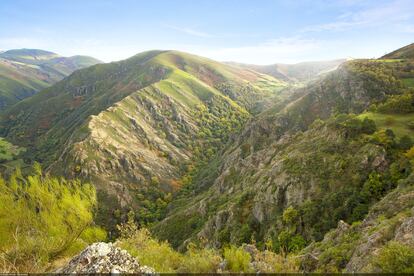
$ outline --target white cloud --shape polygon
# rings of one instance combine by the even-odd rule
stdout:
[[[214,37],[212,35],[207,33],[190,28],[186,27],[181,27],[170,25],[168,25],[164,24],[163,26],[167,28],[181,32],[189,35],[194,36],[206,38]]]

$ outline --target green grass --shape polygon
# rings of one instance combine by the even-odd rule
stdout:
[[[414,121],[414,113],[406,114],[386,114],[367,112],[358,116],[361,118],[369,117],[367,118],[374,120],[378,128],[388,128],[393,130],[397,137],[401,137],[407,135],[414,138],[414,129],[410,128],[409,123]]]
[[[414,78],[406,78],[402,79],[402,80],[405,86],[410,87],[414,87]]]
[[[389,63],[400,62],[404,60],[402,59],[373,59],[375,60],[371,60],[369,61],[380,62]]]

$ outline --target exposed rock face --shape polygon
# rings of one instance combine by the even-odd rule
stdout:
[[[301,261],[301,267],[305,272],[320,271],[328,272],[333,261],[326,257],[326,252],[333,250],[340,250],[344,261],[342,265],[343,272],[352,273],[363,272],[378,273],[382,272],[373,261],[382,249],[390,242],[396,242],[414,249],[414,186],[399,187],[373,206],[367,217],[359,224],[351,226],[341,221],[338,223],[338,227],[327,234],[322,242],[312,244],[306,249]]]
[[[111,243],[107,243],[99,242],[100,243],[95,243],[89,246],[77,256],[72,259],[66,266],[58,270],[59,273],[132,273],[155,274],[154,269],[146,266],[140,266],[137,260],[124,250],[118,248]]]
[[[279,217],[288,206],[301,206],[309,201],[316,208],[320,208],[322,202],[327,202],[330,193],[346,193],[345,187],[361,187],[372,170],[384,171],[389,165],[385,149],[381,146],[371,143],[359,143],[356,147],[347,129],[331,125],[318,123],[317,119],[326,120],[336,113],[362,113],[373,101],[381,101],[388,95],[396,93],[391,87],[399,87],[395,82],[390,85],[383,84],[381,79],[373,77],[371,65],[357,62],[350,62],[326,77],[303,88],[292,91],[290,102],[282,108],[277,105],[260,114],[249,122],[240,134],[229,143],[214,168],[206,166],[205,170],[216,174],[201,173],[195,182],[195,190],[187,200],[187,205],[184,209],[182,203],[177,209],[171,208],[166,219],[155,226],[153,230],[161,239],[165,239],[179,246],[190,238],[206,238],[212,246],[218,246],[222,242],[242,243],[248,241],[253,234],[259,240],[264,240],[270,236],[275,236],[281,230]],[[318,221],[304,223],[299,230],[306,239],[322,240],[323,236],[338,221],[330,215],[325,216],[326,225],[316,231],[310,230]],[[192,229],[177,231],[177,222],[181,218],[200,218],[201,223]],[[220,216],[230,213],[234,214],[223,221]],[[202,213],[197,206],[201,200],[204,205]],[[329,207],[324,212],[329,214]]]

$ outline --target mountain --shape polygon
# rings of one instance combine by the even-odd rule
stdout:
[[[414,268],[412,249],[413,243],[414,215],[413,209],[414,205],[414,198],[413,173],[411,177],[404,181],[399,183],[396,189],[392,191],[373,206],[363,221],[350,225],[342,221],[338,222],[338,227],[328,233],[321,242],[312,244],[304,250],[305,257],[304,269],[310,271],[333,271],[333,267],[342,267],[346,273],[367,272],[385,273],[408,272]],[[411,260],[406,258],[411,255]]]
[[[169,205],[166,218],[152,227],[153,232],[162,240],[168,240],[177,248],[183,249],[191,242],[203,241],[210,246],[219,248],[229,244],[254,243],[262,248],[269,245],[281,252],[297,252],[308,244],[322,240],[328,231],[336,227],[338,221],[343,220],[350,224],[363,220],[373,205],[402,181],[412,184],[412,167],[403,153],[413,145],[414,133],[411,127],[414,117],[414,90],[403,80],[414,75],[413,60],[391,63],[384,60],[357,60],[348,62],[322,78],[292,92],[290,102],[283,106],[277,104],[252,119],[236,137],[217,155],[216,159],[193,176],[193,181],[176,196]],[[336,263],[328,271],[342,270],[350,260],[346,259],[341,263]],[[334,258],[328,246],[324,248],[326,257]],[[411,208],[407,203],[402,208]]]
[[[158,271],[213,271],[252,272],[273,271],[338,272],[411,272],[413,260],[413,209],[412,193],[414,182],[414,59],[373,59],[346,61],[337,68],[301,85],[296,85],[292,77],[285,81],[243,66],[221,63],[201,57],[175,51],[148,51],[119,62],[100,64],[79,70],[48,88],[8,108],[0,116],[0,150],[3,156],[2,165],[41,162],[48,174],[80,179],[95,184],[98,196],[98,209],[94,217],[95,223],[109,231],[111,240],[119,236],[121,247]],[[10,179],[11,186],[18,190],[14,184],[22,175],[19,169]],[[37,205],[31,211],[35,214],[42,210]],[[11,191],[7,198],[12,202],[15,195]],[[42,174],[35,164],[38,180]],[[175,252],[166,241],[182,253]],[[30,195],[23,198],[36,202]]]
[[[0,53],[0,110],[36,93],[37,92],[53,84],[69,75],[76,70],[90,66],[102,62],[91,57],[84,56],[62,57],[54,53],[42,50],[32,49],[18,49],[16,50],[11,50]]]
[[[396,50],[390,53],[383,56],[382,59],[413,59],[414,57],[414,43],[413,43],[406,46]]]
[[[240,67],[245,68],[249,68],[258,72],[270,75],[276,78],[289,82],[298,83],[302,83],[310,81],[315,79],[321,75],[330,71],[334,70],[341,64],[347,60],[344,59],[339,59],[335,60],[325,61],[305,62],[294,64],[283,64],[261,65],[255,65],[236,63],[229,63],[229,64]]]
[[[27,148],[23,159],[40,161],[56,174],[89,179],[96,185],[102,197],[116,197],[117,200],[107,199],[108,209],[118,202],[125,207],[135,206],[140,212],[141,219],[150,221],[161,215],[160,211],[169,199],[171,193],[180,188],[185,181],[181,177],[203,162],[207,162],[250,117],[272,101],[284,100],[285,94],[281,91],[287,84],[272,77],[247,69],[241,69],[200,57],[175,51],[149,51],[120,62],[100,64],[79,70],[56,84],[13,106],[4,113],[1,122],[2,136],[15,144]]]

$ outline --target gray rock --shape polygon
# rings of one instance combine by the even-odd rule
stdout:
[[[98,242],[100,243],[95,243],[89,246],[78,255],[71,260],[67,265],[55,272],[62,273],[109,273],[113,274],[130,273],[155,274],[154,269],[146,266],[140,266],[137,260],[124,250],[122,250],[111,243]]]

